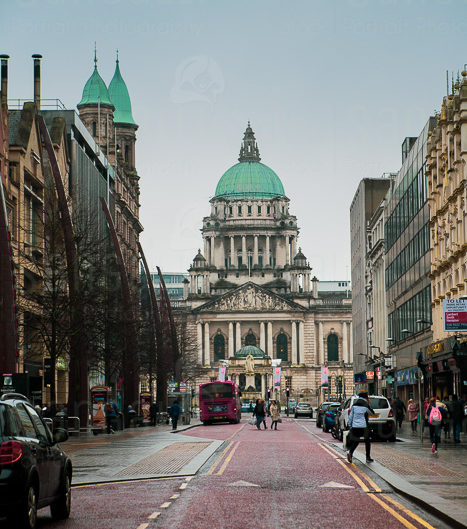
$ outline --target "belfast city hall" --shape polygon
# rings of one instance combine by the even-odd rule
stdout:
[[[319,281],[312,273],[312,269],[298,242],[299,230],[296,217],[290,212],[290,201],[277,174],[262,162],[253,130],[248,123],[240,150],[239,162],[228,169],[219,180],[214,196],[210,201],[210,215],[204,218],[202,227],[203,249],[198,251],[189,270],[189,280],[185,293],[187,330],[196,344],[199,377],[197,383],[218,380],[220,366],[226,366],[226,377],[239,385],[244,396],[265,398],[273,385],[273,369],[280,366],[280,391],[276,386],[275,395],[285,403],[286,388],[290,389],[290,397],[309,401],[315,405],[319,399],[353,394],[353,364],[350,284],[345,281]],[[322,388],[323,375],[328,372],[329,388]]]

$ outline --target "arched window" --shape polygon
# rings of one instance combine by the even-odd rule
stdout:
[[[245,346],[249,345],[256,346],[257,340],[256,342],[256,337],[252,332],[251,330],[250,330],[245,339]]]
[[[92,122],[92,131],[93,137],[96,137],[97,133],[97,126],[96,122]]]
[[[338,352],[338,338],[336,334],[330,333],[327,339],[328,360],[329,362],[338,361],[339,357]]]
[[[282,332],[277,336],[276,343],[276,357],[284,361],[288,361],[288,343],[287,336]]]
[[[261,391],[261,379],[262,375],[260,374],[255,374],[255,389],[257,392]]]
[[[239,386],[242,391],[245,390],[246,382],[246,375],[244,374],[240,374],[239,377]]]
[[[221,334],[217,334],[214,339],[214,360],[215,362],[225,358],[225,339],[223,335]]]

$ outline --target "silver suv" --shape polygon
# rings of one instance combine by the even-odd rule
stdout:
[[[313,418],[313,410],[310,403],[304,402],[299,402],[295,408],[294,416],[297,418],[300,416],[308,416],[310,419]]]
[[[396,441],[396,423],[394,413],[387,398],[381,395],[369,395],[369,404],[374,413],[369,415],[369,428],[373,437],[379,437],[392,442]],[[341,432],[348,429],[348,419],[351,407],[360,396],[351,396],[344,402],[342,411],[339,417],[339,438],[341,438]]]

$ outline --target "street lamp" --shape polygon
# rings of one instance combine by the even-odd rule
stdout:
[[[406,334],[413,334],[413,331],[407,329],[403,329],[402,328],[401,333]]]

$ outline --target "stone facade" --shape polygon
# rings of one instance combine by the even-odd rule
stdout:
[[[190,269],[190,291],[184,303],[178,303],[179,309],[188,311],[187,326],[197,344],[198,364],[203,367],[197,383],[218,379],[220,365],[228,363],[227,376],[239,384],[244,394],[251,398],[266,397],[266,389],[273,387],[273,364],[281,360],[281,387],[275,395],[285,403],[286,387],[290,387],[290,396],[316,404],[329,396],[337,398],[336,376],[344,377],[340,393],[352,394],[353,388],[353,355],[351,335],[351,299],[346,291],[318,292],[318,279],[311,276],[311,267],[298,245],[297,219],[289,211],[289,200],[284,194],[281,182],[272,170],[260,163],[259,152],[252,129],[247,126],[238,164],[224,174],[211,201],[211,215],[203,219],[204,256],[199,250]],[[247,345],[257,346],[263,355],[254,359],[254,376],[247,372],[246,359],[236,353]],[[328,365],[331,385],[326,396],[321,386],[321,369]]]

